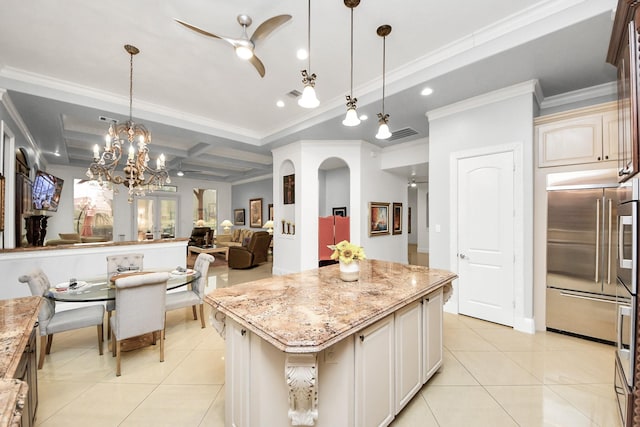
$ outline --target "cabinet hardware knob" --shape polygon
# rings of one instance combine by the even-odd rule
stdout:
[[[597,160],[600,161],[601,159],[600,155],[599,157],[598,155]]]
[[[608,154],[606,157],[605,155],[605,160],[608,160],[609,158]]]
[[[359,337],[361,342],[363,342],[365,337],[363,336],[365,335],[360,335]]]
[[[245,330],[247,329],[241,329],[241,335],[244,336],[245,336],[247,331]]]

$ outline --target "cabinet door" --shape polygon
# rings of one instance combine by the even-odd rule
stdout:
[[[397,414],[411,399],[419,390],[422,385],[423,352],[422,311],[422,305],[420,300],[397,311],[394,318],[396,343],[395,347],[396,367],[396,389],[395,410]]]
[[[539,149],[539,167],[543,167],[586,163],[597,162],[603,160],[602,143],[602,116],[599,114],[549,123],[538,126],[536,130]]]
[[[250,422],[249,416],[250,402],[250,332],[245,329],[227,316],[226,321],[225,345],[226,349],[225,359],[234,363],[227,363],[225,370],[225,388],[232,390],[226,392],[225,411],[226,425],[234,427],[248,427]]]
[[[618,122],[618,111],[612,111],[603,114],[602,118],[603,134],[603,139],[602,143],[603,151],[603,160],[618,160],[618,133],[619,129]]]
[[[423,366],[423,383],[425,383],[437,370],[441,365],[443,356],[442,350],[443,346],[442,333],[443,335],[443,290],[439,289],[425,297],[423,301],[423,341],[424,351]]]
[[[367,328],[356,336],[355,356],[355,426],[386,426],[394,419],[394,317],[391,315]]]

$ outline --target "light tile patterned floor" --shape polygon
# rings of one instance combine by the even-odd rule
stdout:
[[[391,425],[395,427],[452,426],[619,426],[612,381],[614,361],[613,347],[552,333],[523,334],[506,327],[463,316],[445,314],[444,366],[419,392]],[[115,377],[115,360],[106,351],[104,356],[97,355],[94,328],[56,335],[51,352],[39,374],[39,402],[37,426],[203,426],[216,427],[224,425],[224,342],[210,326],[201,330],[199,321],[193,321],[190,308],[168,313],[165,362],[160,363],[158,347],[152,347],[123,354],[122,377]],[[209,286],[227,286],[270,275],[270,263],[251,270],[229,270],[225,267],[210,268]]]

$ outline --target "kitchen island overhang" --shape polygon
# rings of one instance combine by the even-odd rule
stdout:
[[[342,282],[337,265],[217,289],[205,296],[205,301],[213,307],[211,322],[227,340],[226,363],[227,425],[258,425],[265,422],[264,400],[267,396],[248,388],[260,388],[258,374],[270,370],[284,374],[285,395],[277,397],[278,393],[270,393],[268,400],[284,400],[283,412],[293,425],[330,425],[320,413],[318,390],[324,374],[318,369],[341,371],[324,382],[322,387],[339,388],[358,380],[355,366],[341,366],[340,352],[344,352],[344,363],[355,365],[352,357],[355,351],[349,343],[364,342],[363,332],[391,320],[391,326],[386,327],[394,338],[390,342],[395,348],[395,333],[390,328],[399,328],[405,324],[393,319],[409,307],[416,313],[410,326],[400,331],[419,331],[420,337],[438,342],[440,348],[436,350],[441,355],[442,305],[451,293],[451,283],[457,276],[452,272],[377,260],[360,261],[360,279],[355,282]],[[355,419],[358,426],[356,411],[345,407],[344,414],[337,414],[332,406],[332,420]],[[432,314],[428,316],[422,307],[428,296],[440,294],[436,310],[431,303]],[[425,325],[429,317],[441,320],[437,330],[429,331],[432,327]],[[258,339],[271,345],[273,350],[256,344]],[[346,396],[346,401],[356,404],[357,396]],[[421,384],[426,382],[426,372],[420,369]],[[404,355],[401,347],[397,358],[389,353],[393,360]],[[345,392],[336,390],[328,395],[339,395]],[[420,350],[416,357],[422,359],[424,351]],[[239,403],[238,392],[242,395],[243,403]],[[318,360],[319,353],[324,353],[324,359]],[[430,369],[429,377],[436,370]],[[274,422],[283,421],[278,417]]]

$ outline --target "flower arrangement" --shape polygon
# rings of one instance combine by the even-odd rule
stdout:
[[[328,245],[328,247],[334,251],[331,256],[331,259],[335,260],[336,259],[346,264],[350,264],[353,260],[361,260],[367,258],[362,247],[353,244],[346,240],[344,240],[335,245]]]

